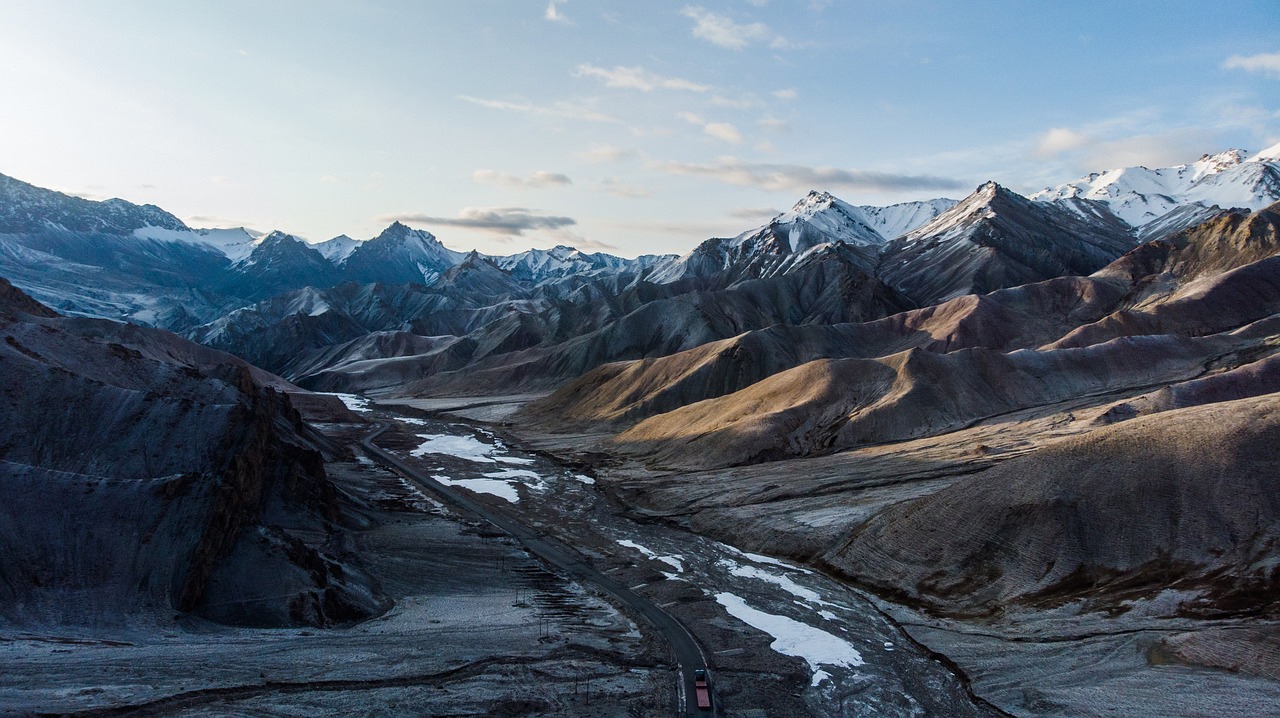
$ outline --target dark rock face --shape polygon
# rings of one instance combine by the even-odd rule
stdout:
[[[361,244],[347,258],[342,267],[343,280],[356,282],[409,283],[429,284],[450,267],[458,263],[463,255],[447,249],[430,233],[412,229],[396,221],[375,238]]]
[[[879,273],[883,280],[924,306],[967,294],[980,294],[1066,275],[1087,275],[1106,265],[1136,245],[1131,229],[1102,205],[1090,206],[1091,212],[1071,211],[1054,204],[1032,201],[989,182],[960,203],[928,224],[888,244],[881,255]]]
[[[340,273],[319,251],[294,237],[280,232],[273,232],[261,240],[248,257],[233,266],[231,274],[214,291],[248,300],[255,301],[307,287],[329,287],[337,283]]]
[[[98,320],[61,318],[5,284],[2,291],[0,371],[7,379],[0,400],[0,535],[0,619],[10,622],[111,623],[164,614],[164,610],[196,611],[217,620],[260,625],[325,624],[379,611],[380,603],[358,569],[320,574],[294,559],[304,553],[313,564],[322,554],[312,538],[291,553],[279,551],[248,567],[238,557],[246,536],[273,526],[286,537],[335,535],[341,530],[341,503],[327,480],[310,432],[283,392],[289,385],[236,359],[163,332]],[[325,596],[335,612],[290,611],[289,604],[311,594]],[[252,582],[239,584],[233,577],[252,574]]]

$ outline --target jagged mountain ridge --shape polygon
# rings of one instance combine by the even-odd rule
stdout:
[[[1280,198],[1280,146],[1275,145],[1250,157],[1242,150],[1233,149],[1212,155],[1206,154],[1193,163],[1164,168],[1128,167],[1093,173],[1073,182],[1045,189],[1031,195],[1034,200],[1051,201],[1072,198],[1089,199],[1107,204],[1113,212],[1134,227],[1141,227],[1159,219],[1177,208],[1193,205],[1207,208],[1216,205],[1224,209],[1235,207],[1259,210]]]

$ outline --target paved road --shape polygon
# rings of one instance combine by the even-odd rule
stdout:
[[[694,638],[678,620],[652,602],[613,580],[589,564],[585,557],[567,545],[537,533],[517,520],[446,486],[410,466],[393,454],[376,446],[373,441],[388,428],[388,424],[381,424],[360,442],[371,457],[396,470],[452,506],[482,517],[518,540],[529,552],[561,570],[575,580],[592,583],[642,615],[667,640],[678,663],[681,679],[678,693],[677,716],[706,716],[718,714],[718,710],[699,711],[694,700],[694,674],[696,670],[706,668],[705,656]]]

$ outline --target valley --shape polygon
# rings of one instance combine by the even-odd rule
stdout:
[[[5,376],[0,444],[0,711],[23,715],[696,715],[697,671],[710,671],[715,716],[1255,716],[1278,701],[1280,399],[1280,149],[1251,154],[1232,150],[1172,168],[1114,170],[1028,196],[987,181],[965,197],[870,207],[815,190],[759,227],[705,241],[682,256],[617,257],[562,247],[498,256],[452,251],[430,233],[396,222],[372,239],[307,243],[287,233],[193,229],[157,206],[81,199],[0,177],[0,366]]]

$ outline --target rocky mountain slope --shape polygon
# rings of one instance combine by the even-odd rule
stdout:
[[[0,372],[5,378],[0,423],[0,621],[12,625],[44,623],[97,625],[167,619],[173,610],[190,611],[218,621],[251,625],[323,625],[363,618],[383,609],[375,589],[357,567],[323,546],[342,531],[343,501],[325,478],[319,441],[287,397],[296,387],[232,357],[160,331],[103,320],[62,317],[0,279]]]

